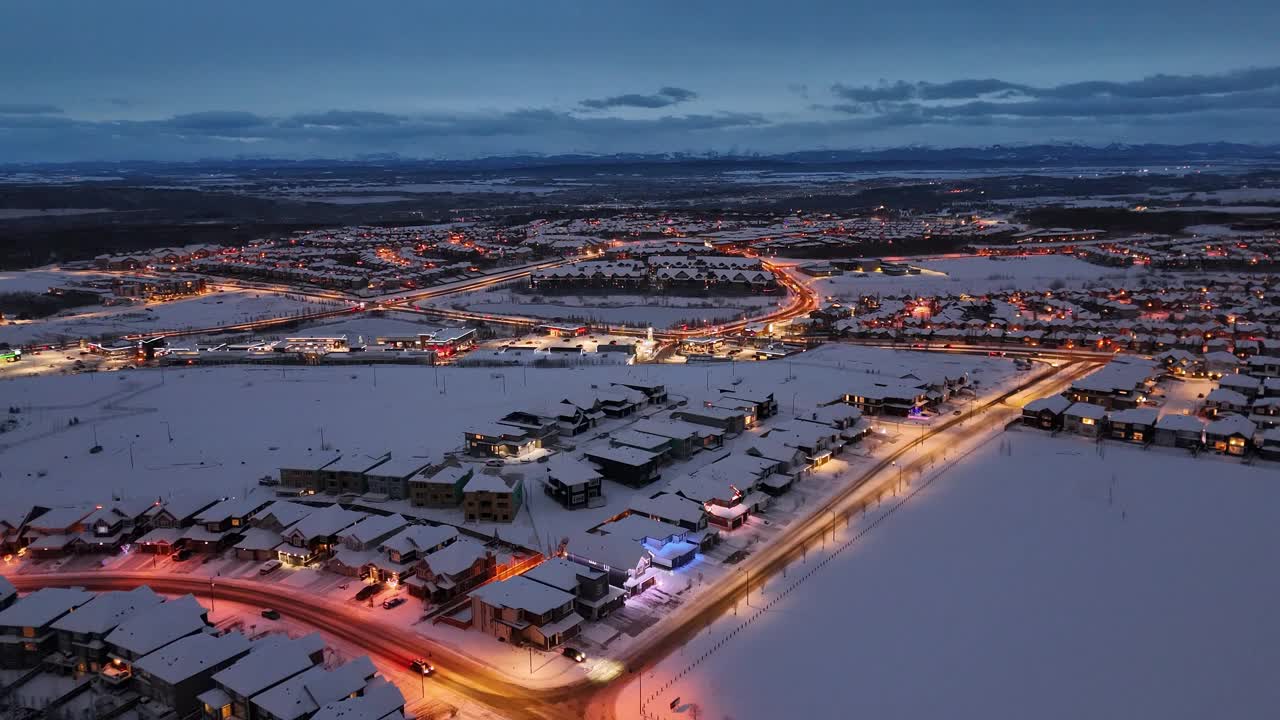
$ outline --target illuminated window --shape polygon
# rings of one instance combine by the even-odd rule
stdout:
[[[1081,422],[1083,425],[1090,426],[1094,425],[1095,423],[1094,419],[1090,418],[1081,418]]]

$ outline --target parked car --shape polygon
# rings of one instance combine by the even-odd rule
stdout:
[[[173,557],[175,562],[183,562],[187,560],[191,557],[193,553],[190,549],[180,549]]]
[[[411,671],[418,673],[424,676],[429,676],[435,672],[435,667],[424,658],[418,658],[411,662],[410,667]]]
[[[262,610],[261,615],[264,618],[272,620],[278,620],[281,618],[281,614],[276,610],[271,608]]]
[[[363,601],[368,599],[380,592],[384,589],[382,585],[375,583],[364,587],[359,591],[357,593],[354,598],[357,601]]]
[[[566,647],[562,650],[562,654],[566,657],[578,663],[585,661],[586,655],[579,649],[571,647]]]
[[[278,560],[270,560],[261,565],[258,571],[259,575],[267,575],[281,569],[281,562]]]
[[[382,607],[388,610],[393,609],[405,603],[406,599],[400,596],[396,596],[387,600],[382,603]]]

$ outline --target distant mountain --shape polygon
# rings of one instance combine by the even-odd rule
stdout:
[[[391,154],[368,155],[350,159],[311,159],[299,160],[259,157],[175,163],[157,162],[85,163],[0,165],[0,169],[26,171],[156,174],[175,170],[209,172],[296,170],[326,167],[371,167],[489,173],[556,169],[635,170],[657,168],[706,172],[737,170],[780,171],[935,170],[989,168],[1032,168],[1111,165],[1130,167],[1223,161],[1280,164],[1280,144],[1199,143],[1182,145],[1148,144],[1112,144],[1104,146],[1069,144],[998,145],[983,147],[938,148],[919,146],[878,149],[812,150],[769,155],[704,153],[616,154],[519,154],[459,160],[413,159]]]

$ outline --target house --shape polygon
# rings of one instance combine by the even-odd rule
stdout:
[[[545,650],[553,649],[579,633],[583,619],[575,610],[576,600],[574,595],[517,574],[509,579],[485,585],[471,592],[473,626],[507,643],[533,646]]]
[[[584,452],[585,458],[598,466],[602,475],[607,478],[631,486],[644,486],[659,478],[658,467],[663,459],[662,455],[630,447],[613,447],[598,445]]]
[[[865,378],[854,378],[848,384],[844,392],[836,401],[855,406],[864,416],[890,415],[903,417],[918,414],[928,403],[927,391],[918,386],[899,381],[883,382]]]
[[[529,430],[509,424],[491,423],[473,426],[464,433],[464,442],[467,453],[474,456],[503,457],[519,457],[527,454],[540,447],[540,443]]]
[[[1236,373],[1242,365],[1242,361],[1232,353],[1222,350],[1218,350],[1204,354],[1202,362],[1205,373],[1212,377],[1217,377]]]
[[[623,605],[626,595],[624,591],[609,584],[607,573],[556,556],[525,572],[522,576],[575,596],[575,611],[584,618],[591,621],[602,619]]]
[[[544,492],[567,509],[579,509],[589,507],[602,497],[602,475],[593,467],[581,461],[570,458],[564,455],[555,455],[545,465],[545,476],[542,480]]]
[[[649,397],[643,392],[628,388],[615,385],[611,390],[596,391],[600,406],[600,412],[606,417],[615,419],[629,416],[637,412],[642,408],[650,403]]]
[[[202,511],[223,499],[210,493],[193,492],[165,499],[161,505],[155,505],[149,516],[149,525],[153,528],[186,528],[195,524],[195,517]]]
[[[141,586],[128,591],[100,592],[89,601],[55,621],[51,627],[56,634],[57,654],[45,657],[45,662],[79,673],[97,673],[110,662],[104,638],[120,624],[137,614],[146,612],[163,603],[163,598],[146,586]]]
[[[366,517],[364,513],[344,509],[336,504],[330,506],[319,508],[287,529],[282,536],[285,542],[277,548],[277,557],[283,563],[296,566],[305,565],[328,558],[338,542],[338,533]]]
[[[183,531],[178,528],[156,528],[139,537],[133,544],[143,552],[160,555],[168,555],[175,551],[176,547],[182,539]]]
[[[558,418],[554,415],[540,411],[526,410],[518,410],[509,413],[498,420],[497,425],[517,428],[525,432],[535,443],[535,447],[542,447],[555,444],[560,434],[560,427]]]
[[[1276,378],[1280,377],[1280,357],[1268,355],[1254,355],[1248,358],[1246,372],[1253,377],[1262,378]]]
[[[198,633],[184,637],[138,660],[132,667],[137,679],[136,688],[140,694],[155,703],[171,708],[179,719],[198,715],[202,707],[199,696],[211,688],[213,675],[226,668],[250,651],[252,644],[242,633],[234,631],[219,635]]]
[[[748,455],[755,456],[775,463],[784,472],[801,472],[808,467],[808,454],[803,450],[787,443],[780,437],[753,437],[737,446]]]
[[[748,413],[742,411],[710,406],[691,406],[671,412],[671,418],[717,428],[727,433],[740,434],[748,427]]]
[[[1280,428],[1274,427],[1266,430],[1261,434],[1258,448],[1260,456],[1269,460],[1276,460],[1280,459]]]
[[[656,583],[657,575],[652,569],[652,553],[639,542],[622,534],[604,534],[580,532],[570,536],[566,548],[566,557],[572,561],[606,573],[610,584],[623,590],[630,596],[636,595]]]
[[[621,518],[601,525],[596,530],[602,534],[626,537],[640,544],[649,551],[653,566],[669,570],[680,568],[692,562],[695,558],[705,533],[689,531],[685,528],[635,514],[627,514]]]
[[[126,673],[137,660],[189,635],[204,633],[212,627],[208,620],[208,611],[198,603],[194,597],[188,594],[162,603],[122,622],[105,637],[104,641],[113,660],[113,670]]]
[[[669,459],[677,442],[671,438],[638,431],[631,428],[627,428],[609,433],[609,443],[616,447],[624,447],[635,448],[647,452],[662,456],[663,460]]]
[[[1072,405],[1072,401],[1061,395],[1054,395],[1030,401],[1023,407],[1022,420],[1024,425],[1045,430],[1059,430],[1063,428],[1065,411]]]
[[[310,720],[404,720],[405,699],[401,691],[392,683],[379,677],[371,679],[361,692],[354,693],[341,700],[324,705],[312,716]]]
[[[1063,413],[1064,423],[1064,429],[1068,432],[1095,438],[1101,437],[1107,410],[1102,406],[1084,402],[1075,402]]]
[[[843,440],[837,430],[829,426],[795,420],[776,426],[768,431],[766,439],[781,441],[785,445],[801,450],[805,454],[804,461],[810,468],[823,465],[832,457],[835,452],[843,447]]]
[[[369,515],[338,534],[339,545],[333,551],[333,555],[326,563],[326,568],[336,573],[354,577],[366,577],[373,573],[383,558],[380,552],[381,544],[395,535],[408,525],[408,521],[400,515]]]
[[[504,475],[482,471],[470,478],[463,487],[463,507],[465,520],[471,522],[513,522],[521,507],[523,500],[523,476]]]
[[[363,494],[368,491],[368,482],[366,474],[389,460],[391,456],[389,452],[375,457],[358,453],[345,455],[319,469],[320,491],[333,495],[346,494]]]
[[[283,542],[283,538],[280,532],[260,527],[251,527],[241,533],[241,538],[233,547],[235,556],[239,559],[249,561],[265,561],[276,558],[280,546]]]
[[[643,393],[647,399],[649,404],[654,405],[665,404],[668,398],[668,394],[664,384],[647,381],[637,380],[629,380],[622,382],[614,382],[610,384],[613,386],[626,388]]]
[[[252,527],[281,533],[313,512],[315,508],[300,503],[284,501],[276,501],[261,509],[249,522]]]
[[[707,514],[709,523],[723,529],[732,530],[744,524],[750,514],[750,506],[743,503],[744,491],[715,473],[706,473],[700,472],[673,479],[668,488],[669,492],[702,504]],[[734,479],[739,482],[749,481],[749,478]]]
[[[1110,438],[1144,444],[1153,442],[1155,426],[1157,421],[1158,411],[1154,408],[1141,407],[1121,410],[1112,413],[1109,418]]]
[[[366,493],[383,496],[391,500],[405,499],[409,497],[409,480],[432,463],[426,458],[394,454],[388,459],[365,472]]]
[[[1065,395],[1074,402],[1099,405],[1108,410],[1135,407],[1145,401],[1148,388],[1156,369],[1155,363],[1135,358],[1126,357],[1116,359],[1090,375],[1074,382]]]
[[[756,389],[741,385],[720,388],[720,393],[723,398],[746,402],[752,404],[755,410],[755,417],[759,420],[764,420],[778,413],[778,406],[772,391]]]
[[[1263,388],[1263,380],[1247,375],[1235,374],[1227,374],[1218,379],[1218,387],[1236,391],[1251,400],[1261,395]]]
[[[746,491],[757,490],[770,496],[776,497],[788,492],[802,471],[789,469],[788,463],[748,454],[732,453],[700,469],[692,474],[717,479],[722,485],[735,484]]]
[[[1251,401],[1244,394],[1228,388],[1218,387],[1209,392],[1205,398],[1205,409],[1210,416],[1235,413],[1244,414],[1251,411]]]
[[[77,588],[41,588],[12,603],[0,613],[0,668],[6,669],[29,668],[40,664],[47,655],[57,649],[58,635],[52,626],[59,619],[93,599],[93,594]]]
[[[447,465],[438,469],[427,468],[409,479],[409,496],[411,504],[418,507],[455,507],[462,503],[463,489],[472,476],[474,468],[455,465]]]
[[[690,530],[697,531],[705,529],[708,522],[706,513],[701,503],[677,494],[664,492],[649,498],[633,498],[628,507],[631,512],[647,518],[664,522]]]
[[[676,457],[685,458],[700,450],[716,448],[723,445],[725,433],[722,429],[712,426],[695,424],[686,421],[671,419],[644,419],[634,423],[629,427],[635,431],[671,439],[671,454]]]
[[[227,498],[201,511],[194,516],[195,524],[203,527],[211,533],[224,533],[230,531],[238,531],[249,526],[251,518],[274,502],[269,495],[262,493],[250,492],[248,496]]]
[[[440,603],[449,601],[468,591],[473,587],[493,577],[497,573],[498,559],[494,552],[477,541],[467,538],[461,538],[419,558],[414,565],[414,576],[403,581],[408,585],[410,594],[431,602]]]
[[[331,669],[322,664],[315,664],[255,695],[245,708],[251,713],[247,716],[238,714],[233,709],[228,711],[232,717],[260,720],[304,720],[312,717],[328,704],[360,697],[379,683],[373,663],[366,655]],[[222,720],[225,706],[213,705],[205,701],[206,713],[204,720]],[[225,699],[215,695],[211,699],[221,701]],[[397,707],[403,707],[402,696]]]
[[[1203,437],[1204,423],[1197,417],[1190,415],[1168,414],[1159,418],[1156,422],[1154,434],[1156,444],[1162,446],[1192,448],[1199,448],[1203,446]]]
[[[198,696],[203,707],[230,708],[230,715],[243,720],[266,720],[255,706],[255,699],[267,691],[324,662],[324,642],[317,632],[294,639],[284,636],[270,636],[253,644],[249,653],[241,657],[228,667],[212,675],[214,688]]]
[[[279,470],[279,480],[282,487],[297,490],[304,494],[312,494],[322,491],[324,483],[321,478],[321,471],[339,460],[342,455],[329,451],[309,452],[300,456],[289,464],[282,465]]]
[[[1238,415],[1225,415],[1208,424],[1205,428],[1205,442],[1208,447],[1220,453],[1239,456],[1246,455],[1253,444],[1253,439],[1257,429],[1255,425],[1245,417]]]

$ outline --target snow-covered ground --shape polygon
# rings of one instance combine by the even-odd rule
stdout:
[[[1122,269],[1091,264],[1073,257],[1053,256],[1024,256],[994,259],[983,257],[914,261],[908,263],[927,271],[919,275],[893,276],[878,273],[852,273],[813,280],[811,285],[820,295],[841,298],[853,298],[867,294],[897,294],[917,292],[938,293],[981,293],[1015,288],[1026,290],[1047,289],[1058,280],[1065,287],[1078,288],[1102,278],[1124,279],[1136,277],[1148,271],[1144,269]]]
[[[608,295],[534,294],[505,291],[489,291],[468,294],[461,298],[446,297],[421,302],[422,306],[438,305],[474,312],[537,317],[551,319],[584,319],[591,322],[627,324],[665,328],[685,322],[701,322],[716,323],[737,320],[787,303],[786,295],[685,296],[664,294],[648,295],[626,294]]]
[[[654,718],[688,718],[695,703],[704,718],[842,720],[849,717],[940,718],[1269,718],[1280,703],[1274,670],[1280,659],[1280,622],[1274,613],[1280,578],[1271,568],[1280,533],[1273,511],[1280,499],[1277,467],[1205,456],[1192,460],[1181,450],[1137,448],[1015,430],[990,441],[959,462],[939,468],[935,480],[899,507],[888,501],[836,534],[842,544],[881,520],[838,555],[817,551],[753,592],[739,616],[727,614],[644,675],[644,695],[662,691],[646,708]],[[636,718],[640,690],[634,680],[618,695],[618,717]],[[821,567],[789,594],[779,593],[821,563]]]
[[[333,302],[305,300],[298,296],[288,297],[270,292],[229,288],[186,299],[165,302],[112,306],[90,305],[67,310],[50,317],[24,322],[12,321],[0,326],[0,342],[19,344],[73,340],[103,336],[119,336],[132,333],[210,327],[307,312],[314,312],[340,306]]]

